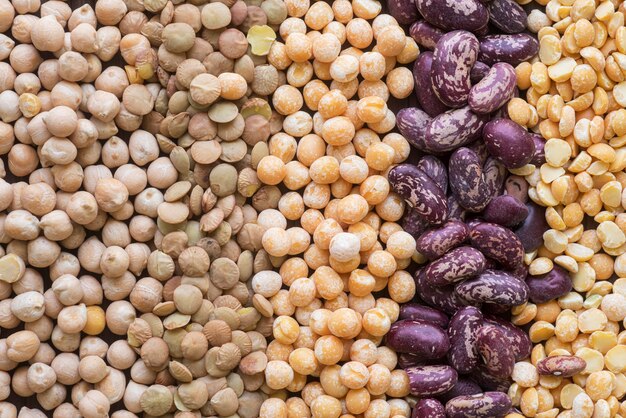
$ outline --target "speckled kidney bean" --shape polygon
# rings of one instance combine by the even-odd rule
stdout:
[[[448,219],[451,220],[463,221],[466,216],[466,209],[461,206],[456,198],[453,194],[450,194],[447,199],[448,203]]]
[[[524,303],[528,300],[528,287],[525,282],[519,280],[513,276],[506,272],[497,270],[487,270],[478,277],[455,285],[455,293],[469,304],[475,305],[483,303],[493,303],[508,306],[515,306]]]
[[[430,224],[420,216],[418,212],[408,207],[402,221],[402,226],[404,230],[415,237],[421,236],[430,226]]]
[[[402,320],[393,324],[389,332],[386,337],[387,345],[396,351],[402,353],[408,353],[416,356],[421,359],[437,359],[446,355],[450,347],[447,334],[442,328],[432,323],[412,320]]]
[[[445,408],[441,402],[436,399],[430,398],[426,398],[418,401],[413,410],[412,418],[446,418]]]
[[[500,328],[500,329],[508,340],[511,347],[513,347],[514,354],[516,361],[520,361],[529,357],[533,346],[531,341],[526,332],[522,329],[517,327],[510,322],[501,318],[502,317],[486,315],[484,317],[484,322],[486,323]]]
[[[498,418],[502,417],[508,412],[511,407],[511,401],[505,393],[497,392],[484,392],[486,393],[467,396],[462,396],[454,398],[447,402],[446,407],[446,412],[447,418]]]
[[[521,224],[528,215],[528,208],[521,202],[513,196],[509,195],[502,195],[492,199],[483,212],[483,217],[486,221],[509,227]]]
[[[502,194],[507,173],[506,168],[502,164],[492,157],[488,157],[483,166],[483,178],[488,187],[489,193],[492,198]]]
[[[414,22],[411,26],[409,31],[412,38],[421,46],[429,50],[433,50],[439,40],[445,33],[444,31],[437,27],[432,25],[424,20],[419,20]]]
[[[409,107],[399,110],[396,116],[396,124],[400,132],[407,140],[413,146],[421,150],[427,150],[427,145],[425,141],[425,136],[428,125],[432,118],[424,111],[415,107]]]
[[[540,166],[546,162],[545,157],[545,150],[544,152],[545,142],[546,142],[540,134],[533,133],[529,133],[535,145],[535,152],[533,157],[530,162],[530,163],[535,165]]]
[[[484,364],[479,364],[479,366],[475,369],[471,375],[471,379],[477,383],[483,390],[488,391],[498,391],[506,393],[511,386],[512,382],[509,378],[499,378],[491,375],[489,371]]]
[[[475,369],[479,362],[478,351],[476,340],[478,330],[482,327],[483,321],[483,316],[479,308],[473,307],[465,307],[456,312],[449,322],[448,334],[450,341],[450,349],[448,353],[448,362],[452,366],[461,374],[466,374],[471,372]]]
[[[415,92],[419,103],[421,107],[429,116],[434,117],[450,109],[444,104],[441,101],[435,93],[431,79],[431,72],[433,57],[433,52],[427,51],[420,54],[414,64],[413,69],[413,74],[415,85]]]
[[[432,85],[436,94],[445,105],[456,108],[463,106],[467,101],[471,87],[470,72],[477,58],[480,45],[478,39],[470,32],[458,30],[443,35],[436,45],[433,56],[431,73]]]
[[[470,79],[473,85],[479,82],[489,73],[490,67],[487,65],[477,60],[472,68],[470,74]]]
[[[492,65],[498,62],[506,62],[515,67],[520,63],[528,60],[538,53],[539,47],[538,41],[532,36],[524,33],[518,34],[506,34],[486,35],[480,39],[480,50],[478,59],[488,65]]]
[[[492,24],[503,32],[513,34],[523,32],[526,28],[527,15],[523,8],[518,3],[513,0],[492,0],[488,6],[490,17],[490,21]]]
[[[469,246],[463,246],[452,250],[440,258],[428,264],[425,268],[424,273],[429,284],[436,286],[447,286],[474,276],[481,274],[486,268],[486,260],[483,254],[478,250]]]
[[[564,355],[559,355],[555,356],[550,356],[540,360],[537,364],[537,369],[540,375],[551,375],[565,378],[573,376],[583,371],[586,367],[586,361],[580,357]]]
[[[447,218],[447,200],[445,194],[440,187],[436,185],[428,175],[414,165],[410,164],[399,164],[390,170],[388,177],[394,191],[407,200],[415,211],[430,223],[437,224],[444,222]]]
[[[481,357],[490,373],[496,377],[505,378],[511,375],[515,362],[515,357],[513,349],[505,335],[500,328],[490,324],[486,324],[478,330],[476,338],[476,344]]]
[[[416,303],[406,303],[401,306],[400,309],[399,319],[407,319],[433,323],[444,329],[447,328],[449,320],[446,314],[437,309]]]
[[[410,24],[414,22],[418,19],[419,15],[418,11],[415,5],[415,0],[389,0],[387,3],[389,9],[389,13],[401,24]]]
[[[464,396],[478,394],[483,392],[480,386],[475,382],[467,378],[460,376],[455,384],[452,389],[445,393],[436,397],[445,404],[449,400],[458,396]]]
[[[514,269],[523,262],[524,250],[521,242],[517,236],[509,229],[497,224],[487,222],[483,222],[472,227],[470,231],[470,238],[471,244],[482,252],[486,256],[495,260],[507,269]]]
[[[432,155],[426,155],[419,160],[416,166],[425,173],[441,188],[444,193],[447,193],[448,187],[448,178],[447,169],[444,163],[438,158]]]
[[[407,353],[397,353],[398,357],[398,366],[403,369],[410,367],[429,365],[433,365],[441,363],[441,359],[423,359],[418,356]]]
[[[448,31],[460,29],[471,31],[475,31],[483,28],[487,25],[489,18],[489,14],[487,8],[483,4],[476,0],[416,0],[416,4],[417,8],[426,21],[438,27]]]
[[[528,183],[523,177],[515,175],[510,175],[505,182],[505,189],[507,194],[512,196],[521,202],[524,203],[528,202]]]
[[[543,243],[543,234],[550,228],[545,218],[545,209],[539,206],[532,201],[528,201],[526,205],[528,209],[528,215],[524,221],[514,232],[522,244],[525,252],[531,252],[539,248]]]
[[[416,366],[405,369],[409,379],[409,383],[411,394],[422,397],[433,396],[447,392],[454,386],[458,378],[457,370],[447,365],[427,365],[425,366]]]
[[[488,150],[491,155],[510,169],[519,168],[529,163],[532,159],[535,153],[535,143],[525,129],[509,119],[496,119],[487,123],[483,130],[483,138]]]
[[[458,109],[452,109],[437,116],[430,121],[426,127],[424,140],[425,148],[421,150],[432,153],[443,153],[451,151],[471,143],[478,139],[481,135],[484,124],[488,121],[488,116],[484,115],[479,115],[471,111],[468,105]]]
[[[556,299],[568,293],[572,290],[572,283],[568,272],[561,267],[555,265],[551,271],[543,275],[529,276],[526,281],[529,289],[529,297],[532,302],[537,304],[547,302],[551,300]]]
[[[468,103],[470,107],[474,112],[487,114],[495,111],[507,103],[512,97],[516,84],[516,79],[515,70],[509,63],[496,63],[491,67],[481,80],[472,87],[469,93],[468,99]]]
[[[474,212],[479,212],[484,209],[491,199],[490,191],[483,177],[483,168],[478,154],[470,148],[462,147],[453,152],[449,160],[449,176],[451,189],[460,205],[469,211]]]
[[[443,311],[448,314],[454,314],[459,309],[469,304],[469,303],[463,300],[455,291],[454,286],[442,287],[434,287],[427,283],[423,270],[421,268],[414,276],[417,292],[417,293],[424,302]]]
[[[469,236],[469,229],[463,222],[456,220],[451,220],[439,227],[430,229],[420,236],[416,242],[416,249],[423,255],[432,260],[436,259],[442,256],[452,249],[458,246],[467,240]]]

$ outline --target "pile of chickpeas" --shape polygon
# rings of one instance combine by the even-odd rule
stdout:
[[[63,0],[0,0],[0,351],[0,416],[10,418],[192,417],[409,418],[409,377],[397,367],[397,356],[382,340],[399,313],[399,305],[415,297],[415,284],[406,269],[415,253],[415,240],[398,225],[406,203],[390,189],[385,172],[408,157],[410,144],[395,132],[395,114],[386,106],[390,98],[405,99],[413,92],[413,76],[407,67],[420,54],[417,45],[376,0],[336,0],[332,4],[302,0],[224,0],[219,2],[150,0],[101,0],[73,9]]]
[[[546,8],[535,10],[529,15],[528,27],[539,36],[540,46],[538,58],[517,67],[518,86],[526,94],[509,102],[508,111],[511,119],[541,135],[545,141],[545,163],[540,166],[526,166],[515,172],[527,180],[529,199],[545,208],[546,231],[543,235],[543,245],[526,256],[530,276],[550,275],[553,269],[564,269],[571,279],[572,290],[556,299],[542,303],[528,303],[513,309],[513,323],[520,326],[530,325],[529,335],[534,344],[530,360],[515,364],[509,395],[522,414],[510,414],[508,418],[521,417],[626,417],[626,374],[626,333],[623,328],[626,317],[626,220],[623,190],[626,186],[626,150],[624,140],[626,116],[624,95],[626,62],[626,29],[624,25],[625,5],[622,1],[566,0],[537,1]],[[548,356],[576,356],[585,361],[583,369],[575,374],[561,377],[538,374],[539,363]]]

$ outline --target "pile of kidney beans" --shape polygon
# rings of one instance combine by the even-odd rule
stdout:
[[[539,45],[534,37],[525,33],[527,13],[513,0],[390,0],[388,4],[392,15],[402,24],[411,25],[410,32],[423,51],[414,65],[415,91],[420,106],[402,109],[396,117],[399,130],[423,156],[414,164],[400,164],[390,171],[389,180],[394,190],[412,206],[403,220],[403,227],[417,238],[417,250],[430,261],[415,272],[417,299],[401,307],[400,320],[393,325],[387,337],[387,344],[399,353],[401,365],[409,375],[412,394],[420,398],[413,412],[413,418],[466,417],[491,418],[504,416],[511,411],[511,402],[506,393],[514,363],[530,356],[532,344],[525,332],[508,321],[510,308],[530,300],[539,301],[560,296],[571,290],[571,283],[565,271],[557,267],[545,276],[528,279],[523,256],[541,245],[543,232],[548,229],[542,209],[527,199],[528,185],[522,176],[509,175],[507,170],[545,162],[542,136],[530,133],[506,117],[506,104],[517,92],[514,66],[535,56]]]

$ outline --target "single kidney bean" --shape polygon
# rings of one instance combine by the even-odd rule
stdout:
[[[444,104],[441,101],[435,93],[431,79],[431,73],[433,57],[433,52],[427,51],[420,54],[414,64],[413,69],[413,74],[415,85],[415,92],[419,103],[421,107],[429,116],[434,117],[450,109]]]
[[[490,17],[490,22],[503,32],[513,34],[522,32],[526,29],[527,15],[523,8],[518,3],[513,0],[492,0],[488,6]]]
[[[520,361],[529,357],[533,346],[531,341],[526,332],[522,329],[515,326],[509,321],[497,316],[491,316],[487,315],[483,317],[486,324],[493,325],[500,328],[500,329],[508,340],[510,345],[513,349],[516,361]]]
[[[516,83],[515,69],[510,64],[504,63],[496,63],[490,68],[483,64],[489,70],[470,90],[468,98],[468,103],[470,107],[474,112],[484,114],[492,113],[507,103],[512,97]]]
[[[416,166],[429,176],[443,191],[445,193],[447,193],[448,187],[448,178],[447,169],[444,163],[438,158],[432,155],[426,155],[419,160]]]
[[[417,292],[417,293],[424,302],[443,311],[448,314],[454,314],[459,309],[469,304],[455,292],[455,288],[451,286],[445,287],[435,287],[428,284],[422,268],[414,276]]]
[[[536,276],[528,276],[526,282],[529,289],[529,298],[534,303],[544,303],[562,296],[568,293],[572,290],[572,283],[568,272],[561,267],[555,265],[551,271],[545,274]]]
[[[492,65],[498,62],[506,62],[515,67],[520,63],[528,60],[538,53],[539,47],[538,41],[532,36],[524,33],[518,34],[509,34],[489,35],[483,36],[480,40],[480,50],[478,59],[488,65]]]
[[[486,256],[495,260],[507,269],[513,269],[523,263],[524,248],[518,237],[509,229],[497,224],[486,222],[478,224],[471,228],[470,233],[470,240],[472,245],[479,250]]]
[[[456,30],[442,36],[436,45],[433,56],[431,73],[432,85],[436,94],[445,105],[456,108],[463,106],[467,101],[471,87],[470,72],[477,58],[480,45],[478,39],[471,32]]]
[[[520,224],[528,215],[528,208],[521,202],[513,196],[509,195],[502,195],[492,199],[483,212],[483,218],[488,222],[499,224],[504,226],[511,227]]]
[[[450,342],[450,349],[448,353],[448,358],[449,364],[455,368],[460,374],[467,374],[471,372],[475,369],[479,362],[478,349],[476,343],[477,332],[482,327],[483,321],[483,316],[479,308],[473,307],[466,307],[457,311],[451,319],[448,330],[448,334]]]
[[[460,29],[471,31],[475,31],[485,27],[489,19],[489,14],[487,8],[483,4],[476,0],[416,0],[417,8],[426,21],[440,28],[448,31]]]
[[[586,361],[580,357],[563,355],[558,355],[556,356],[550,356],[540,360],[537,364],[537,369],[540,375],[550,375],[567,378],[567,377],[571,377],[583,371],[586,367]]]
[[[451,390],[437,397],[441,402],[445,403],[451,399],[460,396],[472,395],[482,393],[483,391],[479,385],[475,382],[467,378],[459,377],[456,383]]]
[[[428,365],[426,366],[419,366],[411,367],[405,370],[408,376],[411,394],[422,397],[433,396],[447,392],[454,386],[458,378],[457,370],[447,365]]]
[[[410,164],[399,164],[390,170],[388,177],[394,191],[408,201],[416,212],[429,222],[436,224],[444,222],[447,218],[447,200],[445,194],[440,187],[436,185],[428,175],[414,165]]]
[[[424,272],[428,283],[434,286],[447,286],[474,276],[481,274],[486,268],[486,260],[484,256],[480,251],[468,246],[463,246],[458,248],[454,249],[443,256],[427,265]]]
[[[441,226],[429,229],[416,240],[416,249],[422,254],[431,260],[437,259],[445,254],[450,250],[465,242],[469,236],[469,229],[463,222],[456,220],[450,220]]]
[[[487,123],[483,130],[483,138],[490,154],[508,168],[511,169],[522,167],[531,161],[535,153],[535,144],[530,135],[519,125],[509,119],[496,119]]]
[[[522,224],[514,231],[519,240],[522,244],[525,252],[531,252],[539,248],[543,243],[543,234],[550,228],[545,218],[545,212],[544,208],[539,206],[532,201],[528,201],[526,205],[528,209],[528,215]]]
[[[421,46],[429,50],[433,50],[439,40],[445,33],[444,31],[437,27],[432,25],[424,20],[419,20],[414,22],[411,26],[409,31],[412,38]]]
[[[488,119],[488,115],[479,115],[471,111],[468,105],[458,109],[452,109],[437,116],[430,121],[426,128],[424,140],[425,148],[417,148],[430,153],[443,153],[448,152],[471,143],[478,139],[481,135],[484,125]]]
[[[399,319],[407,319],[433,323],[444,329],[447,328],[449,320],[446,314],[437,309],[416,303],[408,303],[401,305],[400,310]]]
[[[442,403],[435,399],[431,398],[426,398],[418,401],[414,408],[412,418],[446,418],[445,408]]]
[[[391,348],[400,353],[408,353],[416,356],[422,359],[435,359],[440,358],[446,355],[450,347],[448,337],[445,331],[440,327],[432,323],[410,320],[401,320],[392,325],[389,332],[386,337],[387,345]]]
[[[422,110],[414,107],[410,107],[399,110],[396,116],[396,124],[400,132],[407,140],[413,146],[421,150],[427,150],[427,146],[425,140],[425,133],[428,125],[431,120],[430,116]]]
[[[505,393],[497,392],[484,392],[486,393],[467,396],[462,396],[454,398],[447,402],[446,407],[446,414],[447,418],[499,418],[504,416],[512,406],[511,401]]]
[[[470,304],[493,303],[508,306],[515,306],[524,303],[528,300],[528,287],[525,282],[519,280],[506,272],[497,270],[485,270],[479,277],[457,284],[455,288],[455,293],[461,298]]]
[[[469,148],[462,147],[454,151],[449,160],[449,173],[451,190],[462,207],[472,212],[479,212],[484,209],[491,199],[490,189],[484,180],[482,165],[479,157],[477,153]]]
[[[500,328],[489,324],[485,324],[478,330],[476,338],[476,344],[479,352],[484,362],[486,367],[492,375],[496,377],[505,378],[511,375],[515,362],[515,358],[513,349],[510,345],[508,340]]]
[[[479,366],[475,369],[471,375],[471,379],[475,381],[483,390],[490,391],[499,391],[507,394],[509,388],[513,382],[508,378],[499,378],[491,375],[489,371],[484,364],[479,364]]]

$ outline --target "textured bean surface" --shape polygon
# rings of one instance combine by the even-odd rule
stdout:
[[[431,73],[433,57],[433,52],[427,51],[420,54],[413,67],[413,73],[415,84],[415,92],[419,103],[421,107],[426,113],[432,117],[434,117],[450,109],[443,103],[441,101],[435,92],[431,77]]]
[[[458,148],[451,156],[449,162],[449,172],[451,189],[460,205],[466,209],[473,212],[479,212],[484,209],[491,199],[490,189],[484,180],[483,173],[482,164],[477,153],[471,149],[467,148]]]
[[[440,227],[430,229],[420,236],[416,243],[416,247],[419,252],[430,259],[435,259],[440,257],[453,248],[461,244],[467,240],[469,236],[469,229],[464,223],[457,220],[450,220]]]
[[[485,36],[480,39],[480,45],[479,60],[489,65],[492,65],[498,62],[505,62],[515,66],[524,61],[528,60],[538,53],[539,45],[537,41],[534,37],[527,34],[505,34],[501,35],[489,35]]]
[[[466,307],[461,309],[451,318],[448,330],[448,334],[450,341],[450,350],[448,353],[448,361],[460,374],[467,374],[474,370],[479,361],[478,350],[476,343],[477,334],[483,323],[483,316],[479,309],[475,307]]]
[[[508,269],[513,269],[523,263],[524,249],[521,242],[512,231],[500,225],[484,222],[478,224],[471,228],[470,233],[470,240],[472,245],[480,250],[486,256],[495,260]]]
[[[515,357],[513,349],[503,331],[498,327],[488,324],[483,326],[477,331],[476,344],[481,357],[486,367],[494,377],[505,378],[511,375],[515,362]]]
[[[445,221],[447,217],[447,201],[444,193],[439,186],[433,183],[432,179],[425,173],[414,165],[408,164],[401,164],[391,169],[388,176],[390,182],[393,190],[409,202],[413,209],[430,222],[437,224]]]
[[[523,303],[528,300],[528,286],[507,272],[495,270],[487,270],[478,277],[456,285],[455,289],[455,293],[470,304],[478,304],[487,302],[507,306],[515,306]]]
[[[419,11],[427,22],[446,30],[455,30],[460,29],[472,31],[478,30],[486,26],[488,22],[489,16],[487,8],[477,0],[416,0],[416,4]]]
[[[490,68],[481,62],[483,71],[485,68],[489,71],[481,77],[479,82],[475,83],[469,92],[468,103],[471,109],[477,113],[490,113],[495,111],[507,103],[512,96],[515,88],[516,82],[515,70],[509,63],[496,63]]]
[[[468,246],[462,246],[451,251],[435,261],[431,262],[425,269],[426,280],[434,286],[446,286],[480,274],[486,269],[486,261],[484,256],[480,251]]]
[[[426,127],[424,140],[425,148],[416,147],[423,150],[434,153],[439,153],[448,152],[460,147],[471,143],[480,137],[483,127],[487,120],[486,115],[479,115],[472,112],[468,105],[461,108],[448,111],[439,115],[430,121]]]
[[[409,320],[402,320],[393,324],[387,336],[387,344],[392,348],[398,352],[410,353],[423,359],[437,359],[446,355],[449,349],[449,342],[448,337],[445,331],[435,324],[426,322]]]
[[[409,368],[405,370],[409,378],[409,382],[412,394],[420,397],[435,396],[449,391],[454,385],[458,379],[458,375],[455,369],[446,365],[428,365],[426,366],[418,366]]]
[[[492,418],[504,416],[511,407],[511,402],[506,394],[498,392],[488,392],[481,394],[458,397],[450,400],[446,405],[446,413],[448,418]]]
[[[563,377],[565,378],[573,376],[584,370],[586,366],[585,360],[579,357],[563,355],[559,355],[557,356],[550,356],[540,360],[537,364],[537,370],[542,375],[549,375]]]

